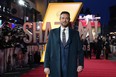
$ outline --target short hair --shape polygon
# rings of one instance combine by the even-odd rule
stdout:
[[[70,17],[70,13],[67,11],[63,11],[60,13],[60,15],[64,14],[68,14]]]

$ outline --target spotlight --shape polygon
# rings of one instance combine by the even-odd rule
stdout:
[[[19,2],[19,4],[24,6],[25,4],[24,0],[19,0],[18,4]]]

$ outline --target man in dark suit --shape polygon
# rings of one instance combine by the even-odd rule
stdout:
[[[80,42],[79,32],[69,28],[70,24],[69,26],[70,20],[70,16],[69,12],[65,11],[63,11],[62,13],[61,11],[60,18],[60,23],[61,23],[59,28],[54,29],[50,31],[48,40],[46,52],[45,54],[44,69],[45,74],[48,74],[49,76],[50,77],[77,77],[78,75],[77,71],[78,72],[81,72],[83,70],[84,62],[84,57],[82,49],[81,40]]]

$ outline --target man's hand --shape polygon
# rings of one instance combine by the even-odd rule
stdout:
[[[50,69],[48,68],[44,68],[45,75],[46,74],[50,74]]]
[[[83,66],[78,66],[77,68],[77,72],[82,72],[83,70]]]

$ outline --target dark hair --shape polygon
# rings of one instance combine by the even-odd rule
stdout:
[[[68,14],[70,17],[70,13],[67,11],[63,11],[60,13],[60,15],[64,14]]]

